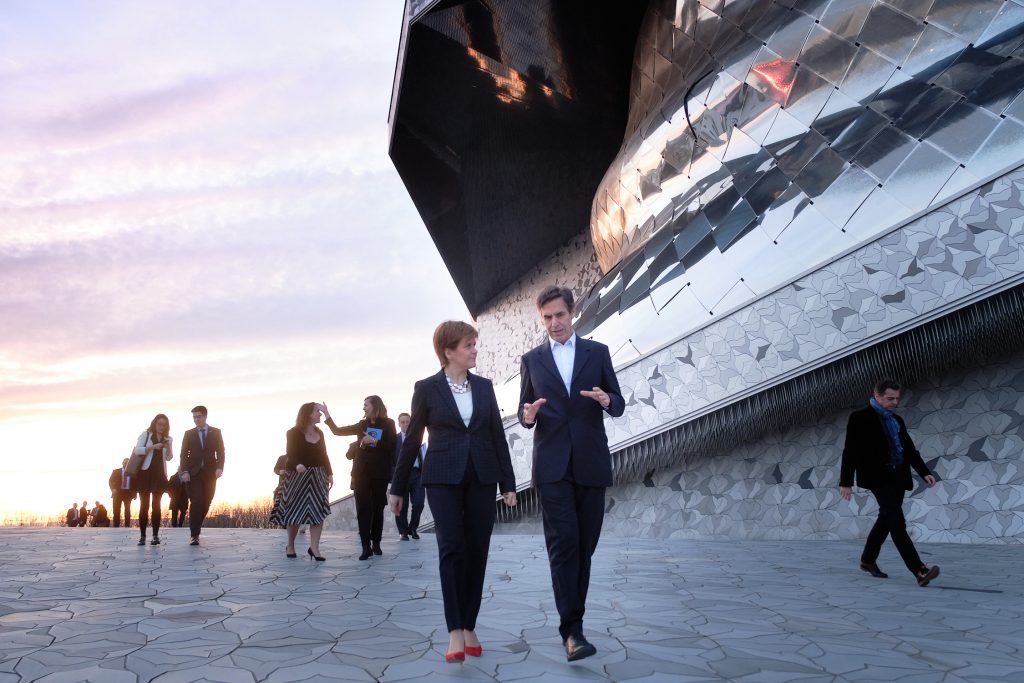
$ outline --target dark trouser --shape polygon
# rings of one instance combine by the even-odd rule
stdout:
[[[133,497],[133,492],[129,490],[118,490],[113,493],[113,527],[119,527],[121,520],[121,511],[123,505],[124,517],[124,525],[126,528],[131,526],[130,522],[131,518],[130,510]]]
[[[543,525],[551,572],[554,596],[560,619],[559,631],[564,641],[570,635],[582,632],[582,625],[590,579],[591,559],[599,541],[604,515],[605,488],[583,486],[568,480],[537,485],[542,505]]]
[[[172,527],[183,527],[186,515],[189,505],[189,500],[187,495],[183,489],[176,497],[171,499],[169,505],[170,505],[171,523]]]
[[[410,471],[409,480],[409,489],[403,500],[401,513],[395,516],[396,526],[400,534],[405,535],[417,531],[421,514],[424,507],[425,493],[424,489],[420,482],[421,478],[420,468],[413,467]],[[410,501],[411,503],[411,519],[410,516]]]
[[[215,493],[217,478],[214,474],[206,475],[201,471],[199,475],[190,478],[190,481],[186,484],[191,512],[189,516],[190,532],[192,537],[199,537],[202,525],[210,508]]]
[[[883,542],[890,535],[900,555],[908,569],[915,574],[920,570],[923,564],[907,531],[902,505],[906,491],[896,471],[887,472],[888,476],[872,491],[879,505],[879,515],[867,538],[860,561],[873,565],[877,560]]]
[[[161,508],[160,504],[163,493],[160,489],[152,492],[140,489],[139,494],[140,501],[139,520],[140,532],[144,537],[149,519],[150,508],[152,504],[152,525],[154,537],[158,534],[161,520]]]
[[[460,485],[430,485],[426,492],[434,519],[439,559],[439,570],[446,623],[449,632],[459,629],[474,630],[481,602],[490,539],[494,524],[496,488],[495,484],[480,484],[471,468]]]
[[[356,477],[355,499],[360,539],[363,547],[368,547],[373,543],[379,544],[382,537],[384,513],[384,509],[387,505],[387,479],[371,479],[363,477]]]

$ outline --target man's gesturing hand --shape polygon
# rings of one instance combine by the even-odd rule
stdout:
[[[532,424],[536,421],[536,416],[541,406],[545,404],[548,400],[542,398],[532,403],[523,403],[522,417],[523,421],[528,424]]]
[[[593,387],[592,391],[583,390],[579,393],[583,396],[591,398],[599,403],[602,408],[607,408],[610,404],[610,399],[607,393],[603,391],[600,387]]]

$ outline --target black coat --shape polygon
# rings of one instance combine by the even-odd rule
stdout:
[[[472,374],[468,374],[473,402],[473,413],[468,426],[464,423],[443,371],[419,381],[415,384],[411,407],[410,423],[396,468],[391,491],[393,495],[403,496],[408,492],[410,471],[420,451],[425,429],[429,430],[429,442],[421,469],[421,484],[427,486],[438,484],[456,485],[462,482],[470,458],[477,478],[481,484],[498,484],[501,493],[515,492],[515,478],[507,442],[492,382]]]
[[[340,427],[335,424],[332,418],[327,418],[326,424],[336,436],[355,436],[361,440],[368,427],[375,427],[382,430],[382,435],[377,445],[360,447],[356,453],[351,472],[352,477],[356,479],[362,478],[390,480],[393,454],[396,442],[396,429],[394,421],[389,418],[379,418],[372,424],[365,418],[356,424]]]
[[[883,482],[884,470],[890,460],[889,442],[881,416],[870,406],[853,412],[849,418],[841,463],[840,486],[850,487],[855,483],[862,488],[873,490]],[[899,436],[903,449],[903,463],[896,471],[907,491],[914,487],[910,470],[911,466],[922,478],[931,474],[910,437],[903,419],[895,415],[900,427]]]

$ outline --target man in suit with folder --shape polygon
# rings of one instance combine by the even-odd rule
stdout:
[[[191,511],[189,516],[191,537],[190,545],[198,545],[202,525],[209,510],[215,492],[217,479],[222,476],[225,459],[224,445],[220,429],[207,425],[208,409],[204,406],[196,406],[191,412],[196,427],[185,432],[181,445],[179,471],[180,480],[187,485]]]
[[[559,629],[569,662],[596,654],[596,649],[583,635],[583,619],[590,577],[591,559],[598,542],[603,521],[606,488],[612,484],[611,458],[603,422],[605,414],[615,417],[623,415],[625,405],[606,345],[577,337],[572,326],[574,299],[570,289],[551,286],[541,292],[536,303],[549,339],[522,356],[519,419],[524,428],[536,429],[533,447],[533,483],[540,496],[555,601],[560,619]]]

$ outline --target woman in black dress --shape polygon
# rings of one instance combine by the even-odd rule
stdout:
[[[469,372],[476,364],[477,331],[465,322],[445,321],[434,331],[434,348],[442,367],[441,371],[416,383],[411,405],[411,420],[395,470],[389,503],[392,513],[399,515],[409,486],[409,476],[426,428],[430,436],[421,475],[434,520],[438,547],[440,580],[449,640],[446,662],[463,662],[466,655],[481,656],[483,648],[474,631],[481,602],[489,545],[495,519],[496,491],[500,491],[504,504],[516,506],[515,478],[503,425],[492,382]]]
[[[133,487],[139,494],[140,499],[139,522],[141,535],[137,545],[145,545],[147,528],[151,506],[153,535],[151,545],[160,545],[159,533],[161,514],[160,500],[168,485],[166,462],[171,460],[173,456],[172,440],[169,434],[169,420],[165,414],[157,414],[153,419],[148,429],[138,437],[134,453],[145,457],[133,481]]]
[[[361,560],[367,560],[370,556],[383,554],[380,545],[383,529],[384,509],[387,505],[387,487],[390,477],[397,437],[394,421],[387,417],[387,410],[380,397],[373,394],[365,399],[363,405],[364,418],[355,424],[339,428],[332,419],[326,405],[322,405],[327,425],[335,435],[359,436],[359,445],[352,467],[352,475],[359,531],[362,548]]]
[[[321,406],[313,402],[302,405],[298,412],[295,425],[286,433],[286,465],[288,475],[282,499],[283,521],[287,526],[287,542],[286,557],[296,558],[295,541],[300,524],[309,524],[310,546],[307,551],[310,558],[319,561],[326,560],[320,555],[319,543],[324,519],[331,513],[328,492],[333,485],[333,471],[327,454],[323,432],[315,426],[321,420]]]

